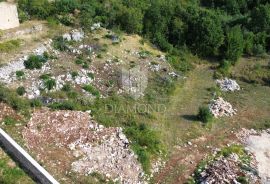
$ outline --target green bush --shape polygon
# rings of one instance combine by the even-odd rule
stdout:
[[[16,71],[16,78],[19,80],[23,79],[25,75],[26,74],[22,71]]]
[[[94,87],[91,85],[86,85],[82,87],[84,90],[90,93],[95,96],[99,97],[100,95],[99,91]]]
[[[71,75],[74,80],[78,75],[79,75],[77,71],[73,71],[72,73],[71,71]]]
[[[51,78],[51,74],[42,74],[39,78],[45,81],[46,80],[50,79]]]
[[[37,99],[34,99],[30,101],[30,103],[31,107],[35,108],[42,107],[42,103],[41,100]]]
[[[158,154],[161,149],[161,143],[159,140],[158,134],[154,131],[144,124],[140,124],[132,123],[132,125],[125,128],[125,133],[129,139],[133,142],[132,146],[135,152],[138,156],[138,160],[141,162],[143,167],[146,172],[148,172],[150,168],[150,156],[153,154]]]
[[[5,118],[1,121],[6,123],[4,124],[6,125],[16,125],[14,124],[18,123],[17,120],[9,116],[5,116],[7,117],[3,117]]]
[[[200,106],[199,111],[197,116],[198,120],[202,121],[204,123],[208,123],[212,121],[213,120],[213,116],[208,107],[204,106],[205,107],[201,107]]]
[[[42,68],[43,64],[47,62],[47,59],[45,57],[37,55],[30,55],[28,59],[24,61],[24,64],[27,69],[40,69]]]
[[[60,51],[67,51],[68,49],[68,41],[66,40],[61,36],[58,36],[53,39],[53,44],[52,44],[54,48]]]
[[[62,88],[62,91],[69,92],[71,91],[72,87],[71,88],[70,84],[64,84]]]
[[[49,80],[45,80],[44,83],[46,89],[51,90],[56,87],[56,81],[53,79],[47,79]]]
[[[11,90],[0,85],[0,102],[2,102],[6,103],[11,106],[15,110],[23,112],[27,114],[30,106],[29,105],[28,101],[19,97],[17,93]]]
[[[18,87],[16,91],[18,95],[23,96],[26,92],[25,88],[21,86],[19,87]]]

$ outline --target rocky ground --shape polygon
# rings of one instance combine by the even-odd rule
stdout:
[[[238,133],[238,137],[246,147],[247,150],[253,154],[257,162],[258,172],[259,175],[263,184],[269,184],[270,182],[270,164],[269,166],[270,160],[270,130],[258,131],[256,131],[252,129],[251,130],[245,129],[241,129],[243,130]]]
[[[109,179],[123,183],[128,183],[132,184],[137,183],[143,183],[143,171],[133,151],[130,149],[128,140],[120,128],[106,128],[102,125],[98,125],[90,116],[87,112],[67,111],[51,111],[44,109],[35,112],[23,132],[23,136],[29,149],[36,155],[36,158],[47,166],[52,170],[64,173],[70,173],[74,172],[83,175],[89,175],[95,171],[104,175]]]

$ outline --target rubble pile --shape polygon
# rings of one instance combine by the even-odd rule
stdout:
[[[72,40],[77,42],[82,41],[83,37],[84,39],[84,32],[81,30],[74,29],[74,31],[73,29],[70,33],[66,33],[63,35],[61,36],[68,41],[71,41]]]
[[[50,169],[63,173],[76,172],[82,175],[88,175],[93,172],[97,172],[102,174],[108,178],[121,183],[133,184],[134,183],[144,183],[142,177],[144,175],[141,167],[134,153],[129,147],[129,142],[123,132],[122,128],[112,127],[107,128],[94,122],[90,117],[88,112],[72,111],[50,111],[46,109],[43,109],[35,112],[23,132],[23,136],[29,149],[36,155],[38,160],[47,164]]]
[[[240,87],[236,81],[231,79],[226,78],[222,80],[216,80],[217,85],[221,88],[222,91],[233,91],[240,90]]]
[[[223,157],[217,158],[217,160],[210,164],[211,165],[206,166],[206,169],[200,173],[200,183],[207,184],[216,184],[214,183],[223,184],[232,183],[236,184],[240,184],[237,180],[238,176],[239,178],[239,173],[241,172],[239,166],[239,160],[238,155],[232,153],[229,157],[225,158]]]
[[[209,106],[209,109],[214,116],[214,117],[218,118],[216,117],[228,116],[232,116],[236,114],[237,110],[235,109],[233,109],[232,105],[228,102],[223,99],[223,98],[220,97],[215,100],[212,100],[212,101]]]

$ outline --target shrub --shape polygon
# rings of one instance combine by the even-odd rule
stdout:
[[[74,80],[79,74],[77,73],[79,72],[74,71],[70,73],[72,74],[71,75]]]
[[[42,104],[41,100],[37,99],[34,99],[30,101],[30,103],[31,107],[35,107],[33,108],[37,107],[41,107],[42,105]]]
[[[70,84],[64,84],[62,88],[62,91],[69,92],[71,91],[71,87]]]
[[[187,72],[193,69],[193,67],[191,63],[185,58],[177,56],[174,56],[172,55],[168,57],[168,61],[173,68],[178,71],[185,72]]]
[[[50,79],[51,78],[51,74],[42,74],[39,78],[45,81],[46,80]]]
[[[27,69],[42,69],[40,68],[44,65],[43,64],[47,62],[47,59],[45,57],[37,55],[30,55],[28,59],[24,61],[24,64]]]
[[[9,116],[7,116],[1,121],[6,123],[4,124],[7,125],[15,125],[17,122],[18,124],[17,120]]]
[[[201,107],[199,108],[199,112],[197,116],[198,118],[198,120],[202,121],[204,123],[208,123],[212,121],[213,117],[213,116],[208,107],[204,106],[206,107]]]
[[[86,69],[90,67],[89,66],[85,61],[82,66],[85,70]]]
[[[51,90],[55,87],[56,87],[56,81],[53,79],[49,79],[45,81],[44,84],[46,89]]]
[[[2,102],[6,103],[12,107],[14,109],[23,112],[27,113],[29,109],[29,104],[26,100],[19,97],[17,93],[4,87],[0,85],[0,102]]]
[[[87,73],[87,76],[91,78],[92,79],[94,79],[94,73]]]
[[[95,96],[99,97],[100,95],[99,91],[94,87],[91,85],[87,85],[83,86],[83,89],[88,92]]]
[[[66,40],[61,36],[58,36],[54,38],[53,41],[53,47],[58,50],[61,51],[67,51],[68,49],[68,41]]]
[[[79,65],[83,64],[85,62],[81,59],[79,58],[75,60],[75,63]]]
[[[16,71],[16,78],[20,80],[24,78],[25,74],[23,71]]]
[[[21,86],[19,87],[18,87],[16,91],[18,95],[23,96],[26,92],[25,88]]]

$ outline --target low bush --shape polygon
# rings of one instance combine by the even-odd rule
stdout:
[[[25,75],[26,74],[22,71],[16,71],[16,78],[19,80],[23,79]]]
[[[12,107],[12,108],[16,110],[24,113],[27,114],[30,106],[28,101],[19,97],[17,93],[11,90],[0,85],[0,102],[2,102],[6,103]]]
[[[42,68],[43,64],[47,62],[47,59],[45,57],[37,55],[30,55],[28,59],[24,61],[24,64],[27,69],[40,69]]]
[[[56,87],[56,81],[53,79],[47,79],[49,80],[45,80],[44,83],[46,89],[51,90]]]
[[[91,85],[86,85],[82,87],[84,90],[90,93],[95,96],[99,97],[100,95],[99,91],[94,87]]]
[[[186,58],[177,56],[170,55],[169,57],[168,55],[168,61],[173,68],[178,71],[183,72],[187,72],[193,69],[193,66]]]
[[[18,87],[16,91],[18,95],[23,96],[26,92],[25,88],[23,86],[19,86],[21,87]]]
[[[53,39],[53,44],[52,44],[54,48],[60,51],[67,51],[68,49],[68,41],[66,40],[61,36],[58,36]]]
[[[30,103],[31,107],[35,108],[42,107],[42,105],[43,105],[41,100],[37,99],[34,99],[30,101]]]
[[[212,121],[213,120],[213,116],[208,107],[206,106],[202,106],[204,107],[200,107],[199,110],[198,114],[197,116],[198,120],[202,121],[204,123],[208,123]]]

